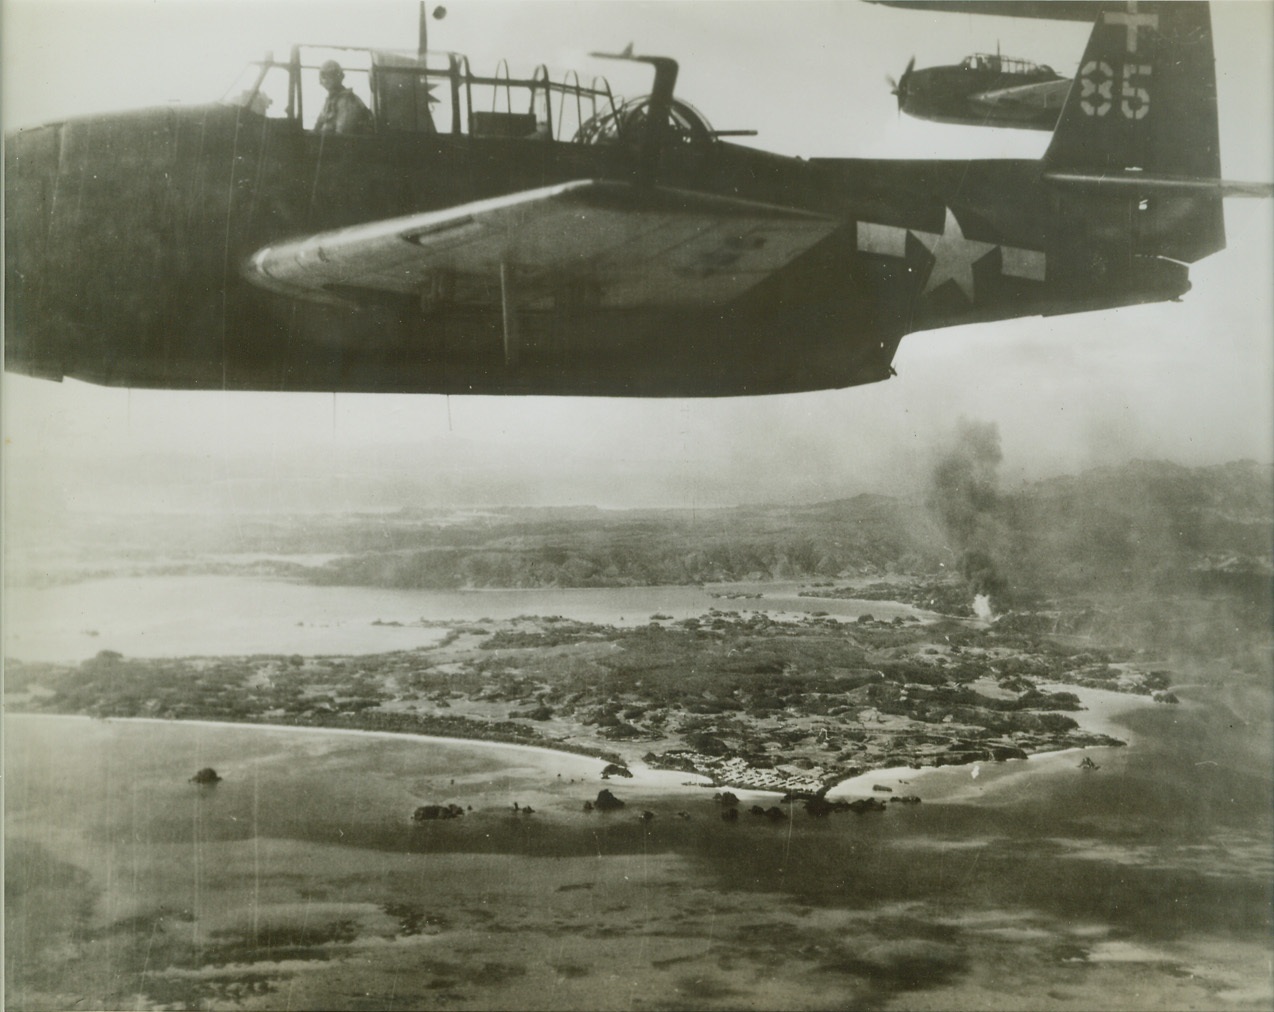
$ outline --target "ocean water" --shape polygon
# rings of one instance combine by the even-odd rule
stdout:
[[[715,593],[738,593],[741,588],[762,598],[732,599],[714,596],[714,587],[669,587],[440,591],[318,586],[274,580],[227,576],[106,577],[49,587],[7,586],[4,597],[5,655],[28,661],[78,662],[108,648],[129,656],[150,657],[268,653],[341,654],[377,653],[426,646],[445,635],[445,630],[421,627],[420,622],[496,620],[525,615],[560,615],[575,620],[628,626],[646,623],[656,612],[678,619],[700,616],[715,607],[723,611],[762,611],[797,614],[818,611],[848,619],[868,612],[879,618],[926,614],[899,603],[800,598],[795,583],[731,584]]]
[[[918,780],[923,804],[815,820],[796,809],[777,823],[745,813],[731,824],[703,788],[600,778],[600,761],[510,747],[284,730],[12,716],[5,719],[6,979],[9,1004],[25,1008],[864,1008],[1253,1009],[1270,1007],[1271,783],[1266,690],[1204,681],[1182,691],[1182,706],[1141,707],[1122,717],[1135,731],[1133,746],[1104,751],[1099,772],[1081,772],[1069,758],[1001,765],[976,798],[946,782]],[[416,805],[443,802],[467,809],[462,819],[420,824],[409,818]],[[604,786],[628,803],[609,815],[581,809]],[[210,788],[187,781],[201,766],[214,766],[224,779]]]

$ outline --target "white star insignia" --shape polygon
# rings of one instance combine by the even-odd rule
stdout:
[[[907,235],[915,235],[935,259],[922,295],[927,295],[947,281],[954,281],[971,303],[975,301],[973,266],[992,250],[998,248],[1001,252],[1000,275],[1007,278],[1019,278],[1041,283],[1047,280],[1047,258],[1044,251],[966,239],[952,211],[947,207],[943,234],[936,234],[895,226],[862,221],[856,222],[857,248],[861,253],[907,260]]]
[[[911,230],[912,234],[923,243],[934,257],[935,261],[922,294],[926,295],[948,280],[954,281],[971,303],[975,301],[974,290],[973,265],[989,252],[997,248],[997,244],[966,239],[951,209],[947,207],[943,234],[937,234]]]

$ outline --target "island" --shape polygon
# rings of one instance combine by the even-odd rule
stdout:
[[[10,663],[6,703],[12,710],[366,729],[536,745],[592,756],[606,763],[602,777],[625,777],[635,762],[696,775],[706,785],[815,797],[846,778],[883,768],[999,762],[1062,749],[1121,745],[1116,738],[1084,726],[1084,708],[1075,689],[1097,688],[1166,700],[1172,674],[1128,650],[1099,649],[1084,639],[1042,633],[1032,616],[1007,615],[992,624],[946,616],[929,621],[717,610],[675,621],[662,615],[636,627],[588,623],[555,616],[521,616],[510,620],[444,623],[446,635],[419,649],[364,656],[257,656],[136,660],[108,650],[79,665]],[[810,592],[843,599],[846,590],[829,585]]]

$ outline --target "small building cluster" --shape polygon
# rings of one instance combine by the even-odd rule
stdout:
[[[775,769],[757,769],[741,758],[725,758],[689,750],[673,750],[655,758],[658,764],[697,773],[710,778],[715,784],[741,787],[747,789],[786,792],[816,792],[824,786],[824,771],[819,767],[808,769],[788,766]]]

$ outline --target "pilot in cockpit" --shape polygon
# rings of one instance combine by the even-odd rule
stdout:
[[[321,133],[356,134],[373,132],[372,116],[367,107],[355,92],[344,86],[344,72],[336,60],[327,60],[320,69],[319,81],[329,94],[314,126],[315,131]]]

